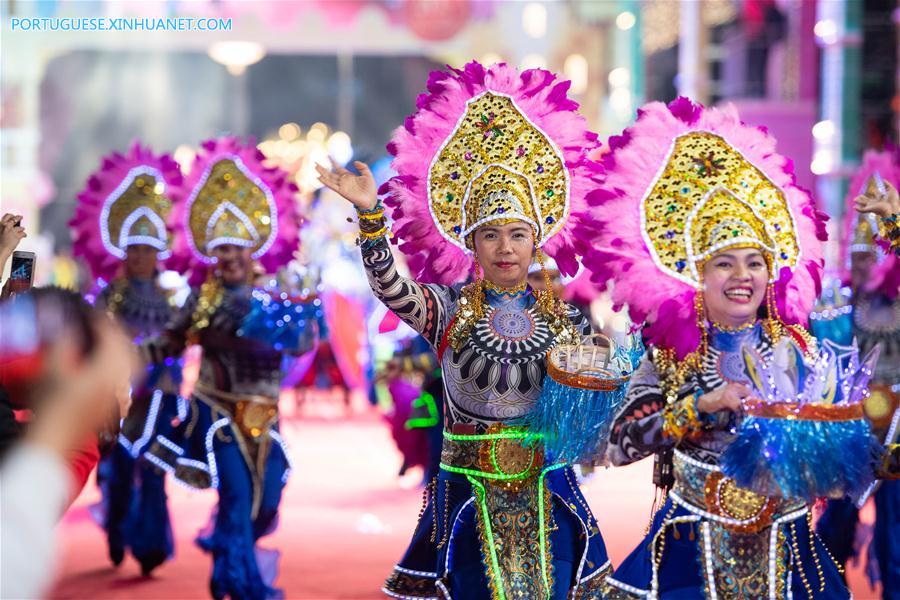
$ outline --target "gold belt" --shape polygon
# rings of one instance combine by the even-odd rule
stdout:
[[[255,439],[267,432],[278,416],[278,400],[267,396],[257,395],[235,394],[210,387],[198,382],[195,386],[195,390],[200,393],[225,402],[228,412],[232,414],[233,421],[244,434]]]
[[[770,526],[777,517],[803,508],[804,503],[781,498],[765,496],[739,486],[731,479],[727,477],[714,465],[702,463],[676,452],[675,462],[676,482],[674,491],[682,503],[686,503],[711,515],[722,523],[725,528],[737,533],[756,533]]]

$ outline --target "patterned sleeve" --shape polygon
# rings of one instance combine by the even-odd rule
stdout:
[[[692,435],[700,430],[701,424],[696,413],[696,402],[690,385],[682,389],[677,400],[668,407],[659,382],[659,376],[648,351],[631,378],[625,398],[625,404],[616,416],[609,439],[608,458],[613,465],[625,465],[676,445],[683,435]],[[679,426],[673,428],[671,422],[667,424],[668,417]],[[682,432],[672,434],[678,427]]]
[[[362,245],[362,257],[368,280],[375,296],[401,319],[426,339],[431,346],[438,347],[452,314],[452,308],[458,297],[458,291],[452,287],[430,284],[422,285],[411,279],[402,277],[397,271],[387,240],[383,237]]]

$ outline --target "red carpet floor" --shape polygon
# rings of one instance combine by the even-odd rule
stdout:
[[[281,524],[278,531],[264,540],[262,545],[282,551],[279,585],[289,598],[324,600],[380,598],[381,583],[404,550],[414,528],[421,503],[421,490],[400,490],[396,475],[400,460],[385,425],[374,415],[344,421],[308,420],[285,422],[283,432],[292,449],[295,467],[281,506]],[[207,579],[211,561],[191,543],[197,530],[207,522],[216,493],[190,491],[170,483],[168,487],[176,537],[176,557],[148,578],[141,577],[138,563],[128,560],[117,569],[110,567],[102,534],[88,514],[88,507],[100,497],[92,482],[65,517],[59,532],[64,548],[60,579],[51,597],[61,599],[181,599],[208,598]],[[640,539],[649,519],[653,493],[650,481],[651,460],[628,467],[600,471],[583,489],[603,531],[611,558],[616,565]],[[858,569],[850,573],[856,599],[877,598],[863,582]]]

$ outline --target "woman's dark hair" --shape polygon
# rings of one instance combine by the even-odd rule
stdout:
[[[0,328],[3,332],[3,342],[0,347],[3,363],[2,379],[8,394],[8,403],[17,408],[32,408],[30,398],[33,394],[35,381],[41,376],[43,356],[56,340],[62,335],[69,335],[76,344],[82,356],[88,356],[93,350],[96,342],[92,322],[97,316],[96,310],[76,292],[53,286],[47,286],[32,289],[0,303]],[[24,361],[25,367],[21,367],[23,357],[33,357],[33,362]],[[17,360],[20,367],[15,367]]]
[[[66,329],[76,340],[83,356],[87,356],[93,351],[95,340],[92,322],[98,312],[81,295],[74,291],[54,286],[45,286],[32,289],[26,296],[30,296],[35,307],[35,313],[38,320],[37,331],[42,345],[51,342]],[[57,324],[61,325],[61,329],[51,329]]]

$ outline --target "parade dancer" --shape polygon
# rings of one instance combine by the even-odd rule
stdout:
[[[643,332],[651,347],[631,381],[625,404],[615,421],[609,443],[609,460],[618,466],[657,454],[656,484],[671,490],[653,517],[647,536],[606,581],[608,598],[845,598],[849,596],[837,566],[811,528],[809,507],[806,499],[762,494],[740,486],[723,472],[722,459],[738,436],[743,406],[751,401],[757,381],[748,375],[747,356],[763,361],[771,359],[776,344],[795,343],[809,359],[817,355],[814,340],[802,327],[815,301],[823,264],[824,217],[816,211],[810,197],[796,185],[787,160],[775,152],[775,141],[762,129],[743,124],[733,107],[707,109],[681,97],[670,104],[652,103],[642,108],[635,124],[609,143],[612,150],[603,160],[607,175],[601,192],[593,197],[599,228],[580,232],[593,246],[583,260],[599,283],[614,281],[613,301],[628,305],[633,321],[648,323]],[[860,470],[871,466],[864,455]]]
[[[177,233],[174,260],[202,285],[189,296],[183,308],[160,337],[144,345],[151,362],[158,364],[181,353],[187,345],[198,344],[203,348],[199,375],[189,402],[189,415],[172,440],[161,440],[150,449],[158,463],[169,465],[179,479],[197,487],[215,487],[219,497],[212,533],[198,537],[197,543],[214,557],[209,590],[215,598],[263,599],[281,595],[273,586],[275,567],[257,563],[256,541],[274,529],[283,487],[290,471],[290,458],[278,428],[278,403],[283,357],[306,349],[311,344],[303,305],[280,293],[253,288],[255,259],[270,273],[289,262],[298,245],[299,221],[295,204],[296,188],[281,169],[264,167],[262,154],[252,145],[231,137],[204,141],[187,178],[175,195],[182,201],[173,217]]]
[[[172,210],[171,191],[183,181],[178,164],[169,155],[158,155],[136,143],[126,154],[114,153],[103,158],[99,169],[92,174],[79,195],[75,216],[70,223],[73,233],[73,255],[85,260],[96,283],[103,286],[95,302],[124,325],[138,344],[145,338],[159,333],[176,311],[171,295],[159,285],[160,266],[171,254],[171,238],[165,222]],[[164,482],[164,471],[140,458],[153,439],[171,428],[171,421],[178,418],[180,365],[171,363],[152,367],[144,380],[134,382],[131,406],[115,445],[110,449],[99,467],[103,495],[104,521],[110,558],[116,566],[122,562],[128,549],[138,561],[145,576],[173,554],[173,543]]]
[[[404,278],[397,273],[388,241],[388,224],[369,168],[357,162],[361,174],[318,168],[322,182],[352,202],[358,211],[363,261],[375,296],[426,339],[437,352],[444,384],[444,442],[439,476],[430,486],[412,543],[382,589],[395,598],[540,598],[599,597],[599,585],[610,568],[602,538],[570,467],[544,454],[539,444],[524,444],[526,431],[511,424],[528,415],[540,394],[546,373],[546,353],[560,343],[575,343],[591,329],[581,314],[548,291],[536,294],[527,284],[529,265],[552,254],[563,273],[574,274],[578,267],[572,228],[589,190],[595,187],[596,166],[585,155],[598,144],[567,94],[568,84],[542,68],[519,73],[502,63],[488,67],[472,62],[463,68],[431,73],[427,92],[418,99],[419,110],[395,134],[389,147],[397,174],[383,189],[396,232],[416,279]],[[472,275],[471,284],[452,286]]]
[[[811,330],[819,339],[828,339],[847,347],[855,341],[863,352],[880,345],[881,355],[869,388],[870,394],[865,403],[866,412],[878,441],[886,446],[895,443],[900,422],[900,312],[900,259],[889,250],[887,240],[878,239],[879,223],[875,214],[855,212],[854,204],[871,205],[900,183],[900,168],[897,152],[868,152],[864,155],[862,164],[850,184],[843,230],[841,271],[842,279],[850,287],[827,290],[811,317]],[[890,542],[900,536],[900,481],[890,480],[875,485],[861,498],[831,500],[817,524],[817,530],[842,566],[854,553],[859,511],[870,495],[874,495],[876,514],[871,550],[867,554],[867,572],[871,583],[882,582],[883,598],[900,598],[900,548]]]

